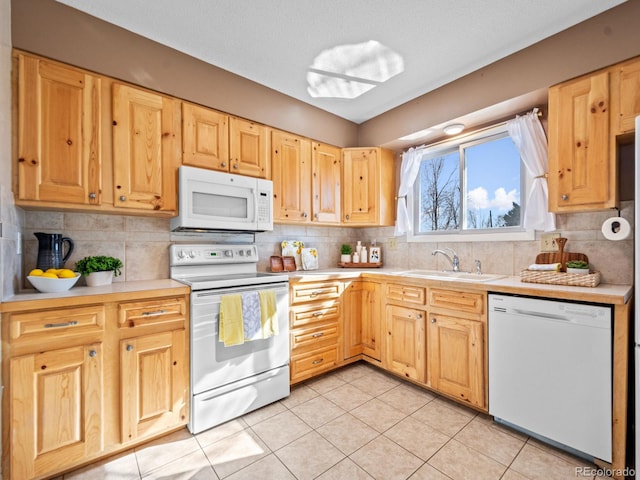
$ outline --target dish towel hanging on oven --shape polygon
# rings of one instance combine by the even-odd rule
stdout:
[[[268,338],[278,334],[277,304],[274,290],[259,290],[260,311],[262,331],[262,338]]]
[[[242,292],[242,320],[244,331],[244,340],[247,341],[263,338],[261,328],[262,330],[261,317],[261,306],[257,291]]]
[[[242,308],[242,296],[239,294],[230,294],[221,296],[219,320],[219,341],[223,342],[226,347],[244,343],[244,334]]]

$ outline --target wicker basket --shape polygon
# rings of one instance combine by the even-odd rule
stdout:
[[[521,282],[548,284],[574,286],[596,287],[600,282],[601,277],[600,272],[595,272],[587,274],[575,274],[556,272],[526,270],[522,270],[520,274]]]

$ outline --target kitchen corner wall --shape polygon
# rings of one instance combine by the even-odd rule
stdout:
[[[71,269],[80,258],[90,255],[107,255],[119,257],[124,263],[123,274],[114,281],[131,281],[167,278],[169,274],[168,246],[173,243],[189,243],[252,240],[251,235],[239,235],[227,234],[223,236],[170,233],[168,219],[97,214],[33,211],[25,211],[23,268],[26,273],[36,265],[37,241],[33,232],[61,233],[75,241],[75,249],[67,264]],[[402,268],[438,269],[447,268],[442,257],[432,257],[432,250],[444,245],[432,243],[407,243],[403,236],[398,238],[396,248],[391,249],[389,239],[393,237],[393,227],[357,229],[353,228],[275,225],[274,231],[256,234],[255,239],[259,252],[259,270],[268,270],[270,255],[281,255],[280,242],[284,240],[299,240],[309,247],[317,247],[320,269],[335,268],[339,261],[341,243],[354,244],[359,240],[366,244],[374,240],[381,246],[384,266]],[[604,239],[600,230],[603,221],[610,216],[611,212],[560,214],[557,219],[558,231],[568,238],[567,251],[585,253],[589,258],[593,269],[601,271],[603,283],[631,284],[633,280],[633,238],[615,242]],[[540,240],[531,241],[501,242],[471,242],[449,243],[445,245],[455,249],[460,257],[462,270],[473,270],[475,259],[481,260],[484,272],[511,275],[516,275],[534,261],[540,250]],[[621,215],[633,223],[633,201],[622,202]]]

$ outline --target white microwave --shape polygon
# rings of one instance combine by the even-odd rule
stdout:
[[[171,231],[238,231],[253,232],[273,230],[273,181],[181,165],[179,169],[179,195],[178,216],[171,219]]]

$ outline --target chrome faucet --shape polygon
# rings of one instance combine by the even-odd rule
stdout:
[[[454,272],[460,272],[459,265],[459,258],[456,252],[452,249],[443,246],[444,250],[438,248],[432,252],[433,257],[434,256],[439,253],[446,257],[451,265]]]

